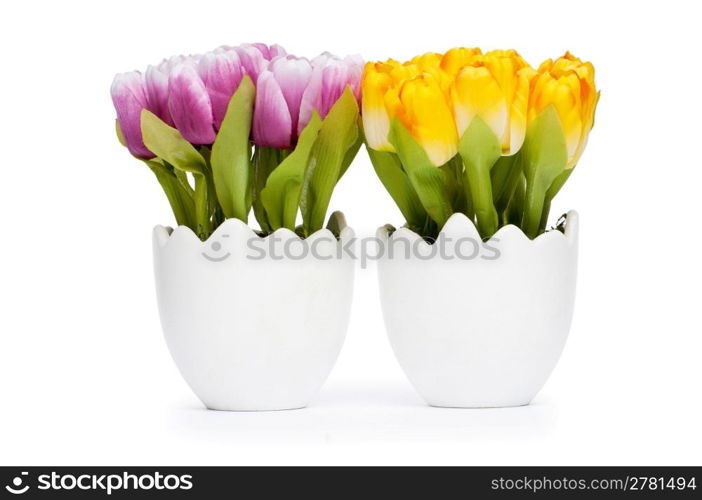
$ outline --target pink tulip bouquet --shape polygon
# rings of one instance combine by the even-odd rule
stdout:
[[[363,140],[359,115],[360,87],[363,62],[359,57],[339,58],[325,52],[311,60],[290,55],[279,45],[245,44],[237,47],[222,47],[203,55],[175,56],[147,69],[145,73],[135,71],[116,75],[110,92],[117,114],[117,133],[123,145],[154,172],[167,197],[178,224],[190,227],[203,241],[227,218],[236,218],[246,222],[252,207],[263,234],[287,227],[305,238],[323,226],[333,189],[352,161]],[[298,212],[303,223],[297,227]]]

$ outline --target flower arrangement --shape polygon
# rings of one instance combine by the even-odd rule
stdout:
[[[393,350],[417,391],[433,406],[492,407],[528,404],[547,379],[564,346],[573,309],[577,255],[578,217],[574,211],[539,245],[523,245],[545,231],[551,203],[580,159],[593,124],[598,97],[592,65],[567,53],[534,69],[514,50],[451,49],[444,54],[428,53],[402,63],[394,60],[364,64],[359,57],[338,58],[326,52],[310,60],[289,55],[280,45],[246,44],[235,47],[222,47],[202,55],[172,57],[144,71],[118,74],[112,85],[117,134],[130,153],[151,168],[166,195],[180,228],[154,228],[154,263],[159,310],[166,340],[183,377],[208,408],[231,410],[291,409],[305,406],[327,377],[343,344],[352,300],[354,261],[344,249],[354,236],[341,217],[333,215],[322,232],[332,192],[364,141],[375,171],[407,221],[406,228],[382,227],[377,233],[384,246],[404,238],[416,252],[396,259],[389,250],[378,257],[378,271],[382,309]],[[240,250],[280,229],[283,239],[269,238],[270,248],[306,238],[303,255],[279,259],[274,251],[255,258]],[[463,254],[460,245],[490,238],[504,225],[517,225],[492,240],[495,259]],[[443,236],[457,244],[447,253],[430,244]],[[256,235],[247,222],[252,210],[261,230]],[[321,242],[323,254],[306,251]],[[504,251],[511,257],[494,262]]]
[[[252,207],[263,234],[287,227],[305,237],[322,228],[333,189],[352,161],[362,142],[359,108],[362,61],[357,57],[338,58],[326,52],[311,60],[290,55],[279,45],[246,44],[236,47],[222,47],[202,55],[171,57],[143,72],[135,71],[116,75],[110,91],[117,114],[117,133],[123,145],[152,170],[166,195],[178,224],[189,227],[204,241],[226,218],[238,218],[246,223]],[[302,225],[297,227],[297,213],[301,213]]]
[[[204,241],[226,217],[247,221],[252,208],[263,234],[285,227],[305,237],[323,226],[333,188],[349,166],[364,139],[375,171],[406,219],[408,227],[427,238],[435,237],[452,213],[463,213],[475,223],[482,237],[488,238],[507,223],[517,225],[532,239],[546,230],[551,201],[569,178],[584,149],[591,128],[599,95],[594,82],[594,67],[568,53],[554,61],[549,59],[534,70],[515,50],[496,50],[485,53],[475,48],[454,48],[443,54],[427,53],[403,63],[391,59],[364,65],[359,57],[337,58],[326,52],[311,60],[290,56],[280,45],[246,44],[235,47],[224,46],[203,55],[170,57],[143,73],[136,71],[115,76],[111,93],[117,113],[117,131],[122,143],[154,172],[170,203],[178,224],[188,226]],[[299,212],[303,223],[297,226]]]
[[[599,97],[594,80],[594,67],[568,53],[554,61],[549,59],[534,70],[515,50],[498,50],[482,53],[480,49],[454,48],[443,54],[427,53],[403,63],[393,60],[366,63],[362,79],[362,115],[368,153],[378,176],[406,219],[408,227],[426,238],[434,238],[452,213],[462,213],[475,222],[482,238],[489,238],[503,225],[516,224],[532,239],[545,231],[551,201],[570,176],[582,153],[594,121],[595,108]]]

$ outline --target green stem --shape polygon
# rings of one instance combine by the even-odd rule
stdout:
[[[171,169],[160,162],[155,160],[145,160],[145,162],[155,175],[165,194],[168,200],[175,217],[178,225],[183,225],[194,229],[193,218],[193,203],[189,195],[180,184],[179,180]]]
[[[453,181],[454,181],[456,187],[453,196],[453,211],[458,212],[467,213],[472,212],[472,204],[469,196],[467,196],[467,190],[465,186],[465,176],[463,170],[463,162],[461,156],[457,155],[449,161],[449,163]]]
[[[540,232],[544,232],[547,224],[552,200],[556,196],[570,176],[574,168],[571,168],[564,171],[556,178],[547,191],[545,196],[544,207],[540,223],[539,230]]]
[[[416,192],[413,188],[407,175],[403,169],[398,156],[394,153],[377,151],[367,146],[365,147],[375,171],[385,188],[393,199],[407,222],[408,226],[418,230],[423,225],[427,215]]]
[[[494,202],[497,205],[498,200],[502,197],[506,189],[515,158],[515,154],[511,156],[501,156],[491,169],[491,178]]]
[[[522,220],[522,229],[529,238],[535,238],[540,232],[542,217],[547,217],[548,204],[546,204],[547,192],[557,178],[563,174],[567,163],[567,151],[565,138],[559,117],[554,106],[548,106],[528,127],[524,143],[521,152],[523,156],[523,167],[526,180],[526,191],[525,208]]]
[[[215,185],[213,172],[211,164],[211,150],[206,146],[202,146],[199,150],[200,153],[205,160],[206,166],[204,173],[206,179],[207,185],[208,210],[210,214],[214,214],[219,206]]]
[[[252,201],[255,217],[264,232],[269,233],[272,229],[265,211],[260,195],[271,172],[277,167],[281,160],[277,149],[266,147],[256,147],[254,155],[254,176],[252,196]]]
[[[503,221],[504,225],[511,224],[516,226],[520,226],[523,213],[523,208],[525,199],[526,181],[524,176],[520,175],[517,180],[513,195],[510,200],[503,214]]]
[[[544,207],[545,197],[545,189],[540,179],[534,179],[533,182],[527,182],[525,202],[525,208],[521,225],[524,232],[531,239],[535,238],[539,233],[539,228]]]
[[[479,164],[475,162],[465,164],[465,173],[468,186],[468,195],[472,200],[479,231],[482,237],[485,238],[492,236],[497,230],[498,226],[498,217],[493,200],[490,173],[490,167],[493,165],[488,165],[483,162]]]
[[[188,196],[192,199],[194,191],[192,187],[188,181],[187,172],[171,167],[175,176],[177,179],[182,191]]]
[[[463,177],[462,185],[465,193],[465,214],[471,221],[475,222],[475,209],[474,202],[473,198],[471,194],[471,184],[464,170],[462,177]]]
[[[438,225],[431,217],[427,216],[423,227],[421,231],[420,235],[426,239],[435,239],[438,237],[439,229]]]
[[[501,160],[501,146],[497,137],[487,124],[480,116],[475,116],[459,140],[458,150],[464,163],[468,197],[472,199],[478,230],[483,238],[487,238],[493,235],[497,230],[499,222],[498,215],[494,204],[492,188],[491,170]]]
[[[546,227],[551,206],[551,200],[547,196],[544,201],[541,217],[538,230],[538,234],[545,232]]]
[[[220,205],[219,207],[219,204],[216,208],[214,213],[212,217],[213,223],[213,228],[216,228],[215,229],[221,225],[226,219],[226,218]]]
[[[208,184],[207,180],[203,174],[195,174],[195,191],[194,196],[196,228],[196,233],[200,239],[204,241],[210,236],[211,232],[210,209],[208,197]]]
[[[514,193],[522,172],[522,168],[521,159],[518,153],[509,157],[502,157],[492,169],[491,174],[494,189],[493,194],[496,209],[499,215],[505,212]]]
[[[190,226],[192,224],[190,215],[186,207],[186,203],[179,189],[175,184],[178,181],[173,178],[167,180],[161,184],[176,219],[177,224],[180,225]]]

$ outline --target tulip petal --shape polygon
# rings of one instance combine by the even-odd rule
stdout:
[[[347,83],[350,87],[359,105],[361,104],[361,79],[365,63],[360,55],[351,55],[344,58],[344,62],[348,68],[348,78]]]
[[[272,72],[265,69],[260,75],[258,80],[253,123],[253,139],[255,144],[259,146],[267,146],[277,148],[290,148],[292,144],[292,121],[289,109],[282,91]]]
[[[598,95],[594,79],[594,68],[590,62],[584,62],[567,52],[564,56],[555,61],[548,59],[540,65],[536,77],[531,80],[528,116],[528,121],[532,122],[551,105],[556,110],[566,138],[568,153],[568,168],[574,167],[583,151],[594,119],[594,113]]]
[[[251,44],[254,47],[260,51],[263,56],[266,60],[270,60],[271,58],[270,51],[268,45],[265,44],[260,42],[256,42]]]
[[[205,54],[198,64],[198,71],[210,97],[215,129],[219,129],[226,113],[230,99],[240,84],[243,74],[240,59],[235,51],[227,51],[225,52]]]
[[[298,137],[304,128],[309,122],[315,109],[321,117],[324,118],[321,112],[321,99],[322,77],[323,68],[319,66],[315,67],[313,61],[313,69],[307,86],[304,92],[301,100],[297,130]]]
[[[451,90],[451,95],[454,106],[456,124],[458,135],[462,136],[465,131],[471,124],[475,116],[480,116],[498,138],[501,144],[509,140],[508,133],[508,105],[500,86],[486,66],[465,66],[457,75]]]
[[[362,116],[365,136],[369,146],[373,149],[380,151],[395,151],[388,139],[390,128],[390,119],[384,103],[384,97],[392,84],[391,76],[387,73],[382,71],[376,71],[376,65],[369,63],[364,71],[362,85],[363,89],[362,110]]]
[[[255,84],[257,82],[258,78],[261,73],[268,65],[268,60],[261,51],[261,49],[251,44],[245,44],[234,48],[246,73],[250,75]]]
[[[456,75],[463,67],[472,63],[478,59],[482,53],[479,48],[467,48],[461,47],[451,49],[444,54],[441,58],[440,65],[441,69],[451,76]]]
[[[281,89],[289,110],[292,121],[292,129],[297,137],[297,135],[300,107],[303,95],[312,75],[312,68],[309,61],[303,58],[296,58],[292,56],[278,58],[273,60],[270,67],[273,74]]]
[[[173,122],[168,107],[168,73],[155,66],[149,65],[145,75],[145,80],[146,88],[149,104],[149,109],[168,125],[172,126]]]
[[[265,59],[269,61],[277,57],[286,56],[287,54],[286,50],[281,46],[277,44],[270,45],[270,46],[263,43],[258,42],[256,43],[248,44],[259,50]]]
[[[558,114],[565,135],[568,155],[570,165],[578,149],[582,136],[579,80],[574,75],[555,78],[549,73],[545,73],[540,76],[532,94],[533,105],[530,102],[530,116],[534,119],[550,106],[553,106]]]
[[[270,58],[271,60],[277,57],[282,57],[287,55],[287,51],[281,45],[277,44],[274,44],[269,47]]]
[[[320,116],[325,117],[331,108],[342,95],[349,80],[349,71],[348,66],[337,60],[330,60],[327,65],[323,68],[322,77],[321,93],[319,102],[320,110],[319,108]]]
[[[429,74],[425,74],[407,81],[402,86],[399,93],[399,98],[403,112],[396,114],[416,140],[422,145],[432,163],[436,166],[441,166],[456,155],[458,139],[454,122],[453,116],[439,83]]]
[[[529,82],[533,75],[534,71],[530,66],[519,71],[517,77],[518,80],[511,106],[510,113],[509,150],[503,152],[508,155],[515,154],[521,148],[525,138],[527,123],[527,117],[529,93]]]
[[[192,64],[179,64],[172,70],[169,80],[169,95],[168,106],[175,125],[185,139],[194,144],[210,144],[214,142],[215,135],[211,102],[205,86]]]
[[[313,59],[311,63],[312,73],[302,98],[300,106],[300,115],[297,128],[298,134],[302,131],[309,121],[315,109],[323,119],[343,93],[347,85],[351,88],[353,94],[357,101],[360,101],[360,81],[363,68],[363,61],[358,56],[349,56],[341,60],[326,51]]]
[[[144,76],[139,72],[135,71],[128,73],[123,73],[115,76],[111,89],[111,94],[122,136],[127,147],[133,155],[143,158],[153,158],[154,156],[144,144],[141,131],[141,111],[148,108],[148,100]]]

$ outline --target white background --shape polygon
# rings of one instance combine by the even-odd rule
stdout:
[[[477,2],[417,1],[295,2],[122,1],[116,2],[4,2],[0,8],[0,145],[0,464],[700,464],[702,411],[701,245],[702,165],[700,158],[702,103],[701,32],[693,2]],[[561,360],[544,389],[529,407],[498,410],[449,410],[426,407],[413,391],[391,353],[382,322],[374,267],[358,272],[351,324],[342,354],[326,385],[307,410],[269,413],[227,413],[206,411],[181,379],[162,340],[154,293],[151,256],[151,227],[173,219],[153,174],[121,148],[115,137],[109,89],[114,72],[142,68],[171,54],[203,51],[248,41],[280,42],[293,54],[311,56],[325,49],[339,54],[360,53],[367,59],[408,58],[428,50],[442,51],[457,45],[518,49],[533,65],[568,50],[595,64],[602,95],[591,140],[578,168],[554,204],[553,216],[573,207],[580,211],[582,227],[578,295],[571,335]],[[380,224],[403,222],[362,151],[334,194],[331,209],[343,209],[358,233],[368,235]]]

